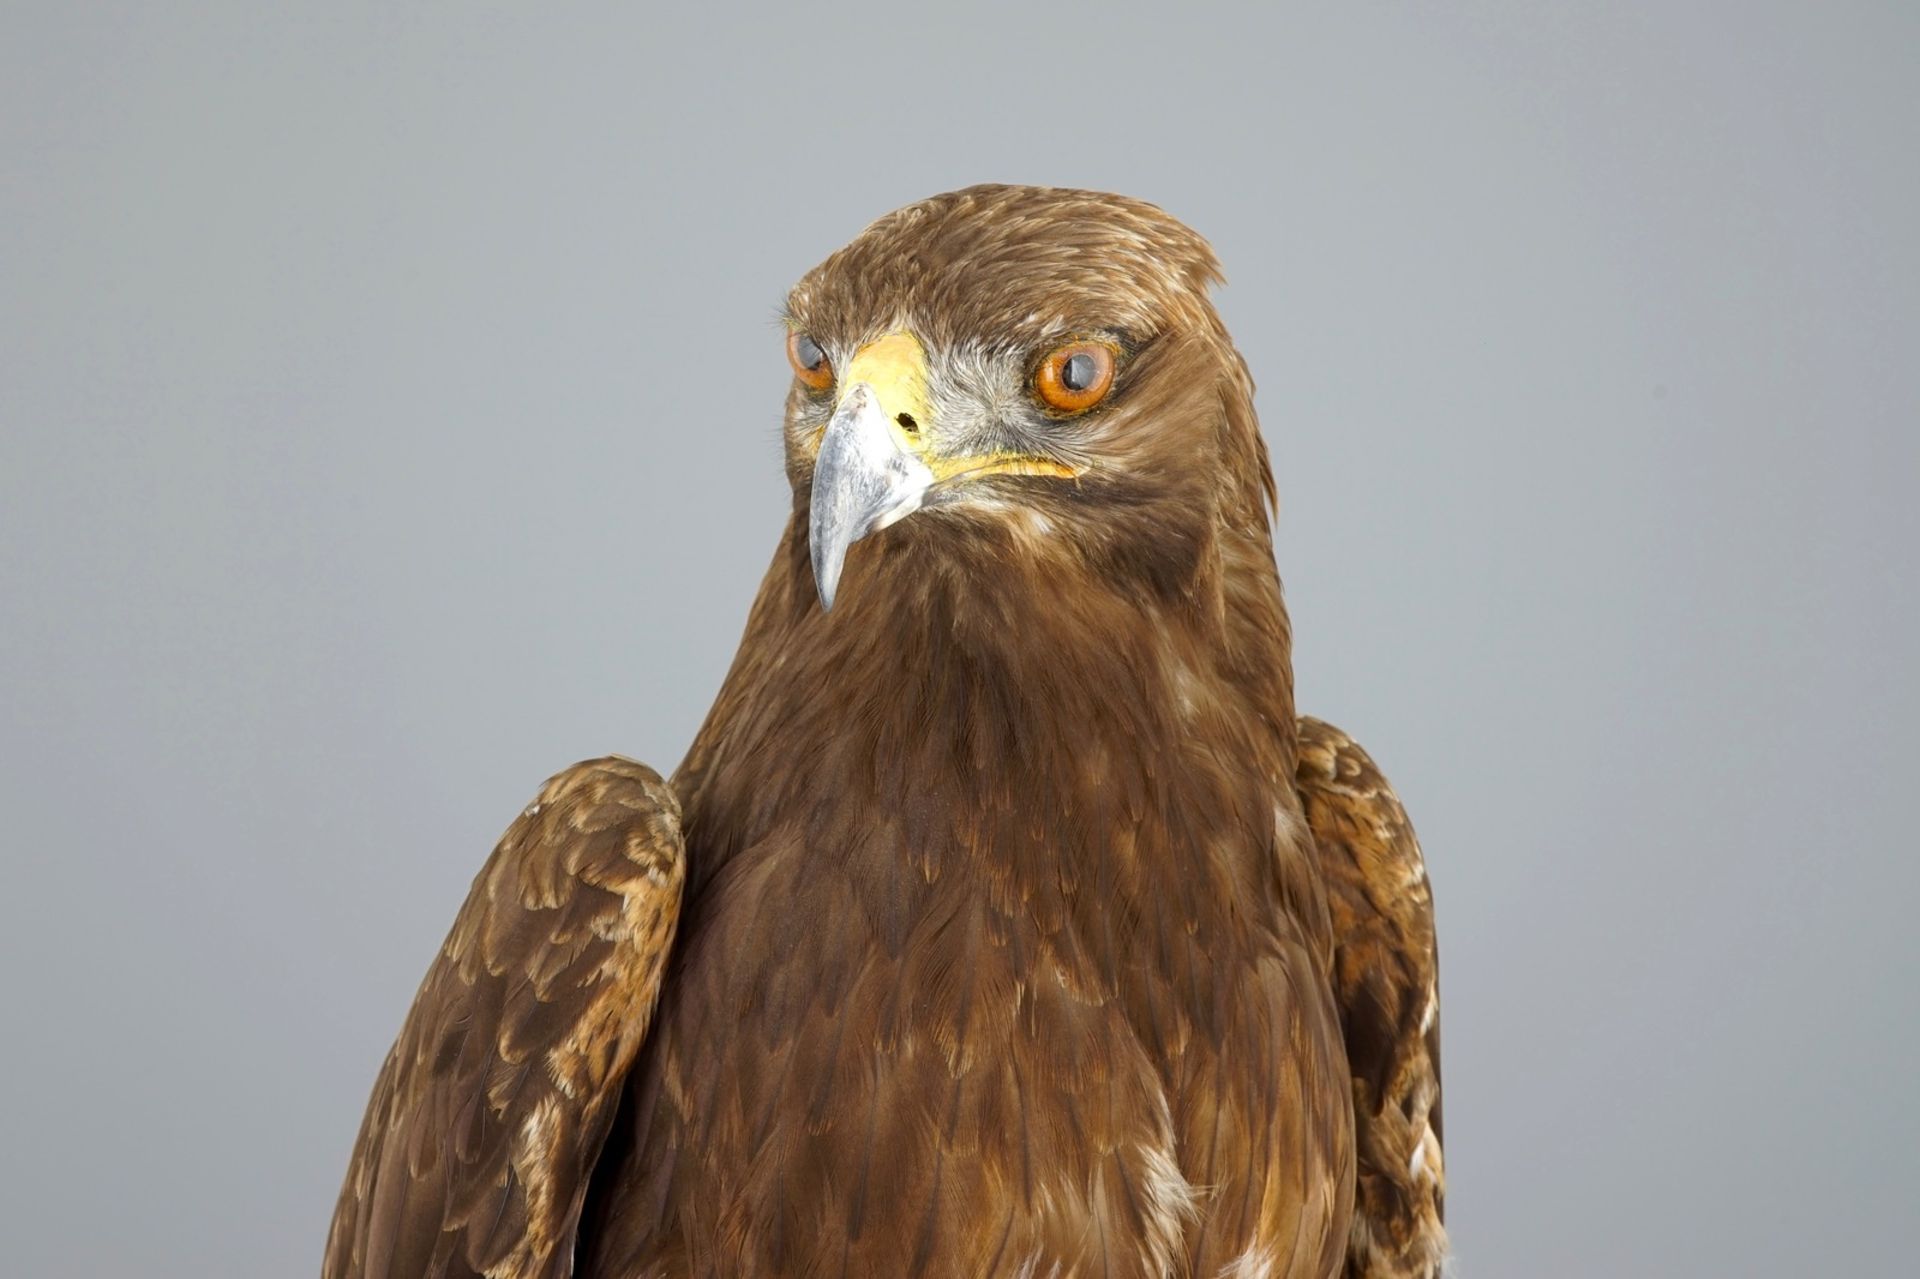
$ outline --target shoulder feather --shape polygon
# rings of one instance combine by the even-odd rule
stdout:
[[[1346,1275],[1351,1279],[1429,1279],[1440,1274],[1448,1252],[1444,1218],[1438,975],[1431,890],[1420,846],[1398,797],[1365,751],[1342,731],[1318,720],[1302,718],[1296,779],[1322,867],[1334,929],[1334,986],[1350,1067],[1358,1153],[1356,1198]]]
[[[377,1079],[336,1209],[322,1272],[327,1279],[437,1275],[546,1276],[567,1274],[588,1179],[616,1109],[622,1080],[646,1034],[677,922],[685,870],[678,801],[653,769],[611,756],[577,765],[551,778],[508,830],[475,881]]]

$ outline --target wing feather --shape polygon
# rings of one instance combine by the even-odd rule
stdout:
[[[653,769],[611,756],[577,765],[551,779],[506,833],[476,879],[377,1079],[335,1211],[323,1269],[325,1279],[412,1279],[416,1276],[558,1277],[571,1271],[574,1238],[589,1178],[617,1106],[621,1083],[647,1033],[679,914],[684,868],[678,801]]]
[[[1321,861],[1335,931],[1334,986],[1350,1065],[1358,1159],[1355,1207],[1345,1274],[1350,1279],[1430,1279],[1441,1274],[1448,1252],[1444,1218],[1438,970],[1431,889],[1418,841],[1397,796],[1365,751],[1340,729],[1303,717],[1296,777]]]

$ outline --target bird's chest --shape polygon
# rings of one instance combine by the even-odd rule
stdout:
[[[603,1240],[607,1274],[1185,1274],[1192,1263],[1252,1243],[1284,1155],[1276,1146],[1274,1061],[1288,993],[1258,956],[1203,935],[1192,898],[1145,902],[1117,882],[1023,882],[944,847],[910,858],[884,833],[828,856],[779,838],[737,855],[701,896],[629,1107],[634,1124],[611,1198],[635,1205],[624,1226]]]

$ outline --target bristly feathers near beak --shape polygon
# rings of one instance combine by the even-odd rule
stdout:
[[[809,532],[812,563],[823,609],[832,607],[848,548],[862,538],[919,510],[931,489],[993,475],[1030,475],[1072,478],[1082,473],[1080,466],[1015,450],[970,451],[962,441],[941,441],[941,423],[935,421],[927,385],[927,355],[916,335],[897,331],[861,347],[842,372],[843,395],[821,439],[814,465]]]
[[[814,464],[809,529],[812,565],[822,609],[831,609],[847,552],[854,542],[916,511],[935,478],[928,466],[906,446],[898,423],[886,413],[873,386],[862,380],[852,386],[840,403],[826,429]]]

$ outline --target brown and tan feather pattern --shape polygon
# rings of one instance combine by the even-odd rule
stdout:
[[[552,778],[508,831],[485,865],[421,989],[377,1081],[336,1210],[323,1271],[327,1279],[412,1279],[419,1276],[553,1276],[571,1273],[574,1236],[583,1199],[633,1055],[646,1035],[679,911],[684,870],[677,798],[654,771],[612,756],[578,765]]]
[[[328,1275],[578,1274],[596,1279],[979,1279],[1319,1279],[1427,1275],[1443,1248],[1430,904],[1405,816],[1356,746],[1294,713],[1290,623],[1271,551],[1274,480],[1254,413],[1252,382],[1207,293],[1220,272],[1206,241],[1151,204],[1087,191],[987,185],[928,199],[882,218],[794,287],[785,318],[837,370],[866,352],[910,350],[916,412],[866,418],[952,466],[917,511],[850,541],[832,609],[822,607],[809,545],[823,441],[878,397],[795,378],[783,435],[793,505],[722,690],[671,784],[684,809],[685,903],[673,935],[681,862],[671,794],[636,766],[601,763],[562,776],[497,851],[429,978],[378,1086],[335,1223]],[[1113,355],[1111,391],[1090,411],[1062,415],[1033,395],[1033,372],[1050,350],[1092,341]]]
[[[1442,1143],[1438,973],[1431,890],[1419,843],[1395,793],[1365,751],[1338,728],[1303,717],[1297,777],[1325,879],[1334,924],[1334,985],[1349,1059],[1356,1121],[1357,1193],[1345,1273],[1352,1279],[1431,1279],[1441,1273],[1448,1253],[1444,1219],[1445,1178]]]

